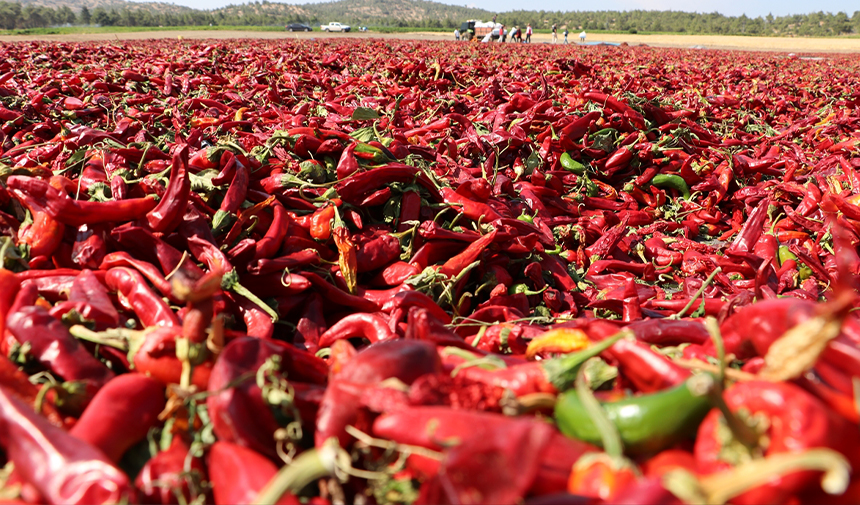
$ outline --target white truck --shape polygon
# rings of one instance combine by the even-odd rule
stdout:
[[[327,32],[349,32],[352,28],[348,25],[342,24],[338,22],[331,22],[325,25],[321,25],[321,30]]]

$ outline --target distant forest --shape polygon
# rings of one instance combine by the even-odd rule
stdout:
[[[265,1],[226,7],[209,11],[193,10],[182,13],[167,13],[138,4],[134,7],[109,10],[99,7],[91,10],[85,7],[76,13],[66,5],[55,8],[0,1],[0,29],[12,30],[70,25],[129,26],[280,26],[292,22],[303,22],[313,25],[336,20],[341,22],[372,27],[454,28],[467,18],[490,20],[492,12],[420,0],[343,0],[326,3],[291,5]],[[497,21],[509,26],[525,26],[528,22],[537,29],[547,29],[553,24],[573,30],[593,30],[635,33],[640,32],[657,32],[701,34],[786,36],[835,36],[860,34],[860,10],[850,16],[844,12],[834,13],[817,12],[787,16],[771,16],[751,18],[746,16],[726,16],[716,13],[704,14],[673,11],[606,11],[564,12],[518,10],[498,14]]]

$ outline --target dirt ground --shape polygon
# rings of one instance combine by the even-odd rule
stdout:
[[[595,34],[587,38],[587,43],[604,42],[637,45],[643,44],[655,47],[668,47],[783,52],[792,53],[860,53],[860,38],[803,38],[682,35],[665,35]],[[44,40],[49,41],[87,41],[138,40],[159,38],[212,39],[291,39],[347,37],[354,38],[383,38],[425,40],[444,40],[453,41],[453,33],[423,32],[384,34],[371,32],[338,34],[315,31],[306,33],[239,31],[187,31],[171,30],[166,31],[26,36],[0,36],[0,42]],[[532,43],[550,43],[551,35],[535,34]],[[578,42],[577,34],[571,34],[568,40],[572,43]]]

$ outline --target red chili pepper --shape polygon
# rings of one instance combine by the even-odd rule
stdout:
[[[848,422],[837,417],[819,401],[798,387],[785,382],[750,381],[736,383],[724,392],[725,401],[731,411],[736,413],[743,408],[747,414],[740,420],[749,424],[758,435],[767,437],[767,445],[758,447],[764,456],[790,452],[797,452],[816,447],[828,447],[844,453],[853,466],[857,464],[858,454],[856,448],[860,442],[860,436],[850,427]],[[722,414],[714,408],[700,425],[694,452],[699,470],[707,475],[736,465],[721,458],[721,450],[731,442],[719,434]],[[816,477],[813,472],[796,472],[772,477],[769,482],[747,492],[732,500],[741,503],[753,503],[765,501],[781,503],[800,491]],[[757,415],[765,421],[753,425]]]
[[[35,407],[40,391],[38,387],[29,381],[29,376],[14,363],[4,356],[0,355],[0,384],[9,394],[13,395],[19,400],[31,406]],[[38,413],[45,417],[50,423],[56,426],[64,426],[64,420],[50,400],[46,399],[41,404],[41,409]]]
[[[156,326],[180,326],[179,319],[166,303],[147,286],[142,276],[134,270],[123,267],[109,269],[104,279],[109,289],[120,294],[145,327]]]
[[[254,451],[233,443],[222,441],[216,441],[209,450],[207,462],[215,505],[230,505],[240,503],[251,503],[256,502],[258,494],[278,472],[278,468],[267,458]],[[277,503],[283,505],[296,505],[300,503],[296,497],[290,494],[285,494]]]
[[[494,241],[498,233],[496,229],[493,230],[470,244],[464,251],[445,262],[439,270],[440,273],[452,278],[456,276],[472,263],[477,260],[480,256]]]
[[[129,221],[142,218],[159,204],[152,198],[142,198],[101,202],[80,201],[71,199],[64,193],[51,186],[47,182],[35,178],[19,176],[11,176],[6,180],[9,189],[22,191],[32,197],[38,203],[44,207],[46,211],[52,218],[61,223],[76,227],[85,224],[92,224]]]
[[[174,230],[182,219],[187,205],[191,187],[191,183],[188,168],[188,145],[183,145],[174,152],[171,168],[169,184],[157,206],[146,214],[147,223],[152,230],[158,232],[169,232]]]
[[[176,503],[179,495],[188,502],[193,501],[197,496],[192,493],[190,483],[192,482],[199,486],[206,476],[206,471],[203,458],[195,456],[190,457],[191,451],[187,444],[178,436],[174,436],[169,448],[160,452],[147,461],[136,477],[135,484],[144,503],[149,503],[166,505]],[[190,458],[190,465],[186,470],[186,462]],[[216,446],[225,442],[216,442]]]
[[[163,274],[152,264],[145,261],[135,259],[125,252],[120,251],[107,254],[103,259],[99,267],[101,270],[109,270],[116,267],[129,267],[135,269],[159,291],[163,295],[173,299],[172,290],[169,282],[165,279]]]
[[[331,236],[331,222],[334,218],[335,210],[335,205],[329,205],[316,211],[311,218],[310,231],[311,237],[317,240],[328,240]]]
[[[50,315],[47,310],[39,306],[21,307],[7,317],[7,328],[21,344],[29,344],[31,354],[43,365],[67,381],[86,381],[92,393],[114,377],[113,373],[80,344],[75,339],[61,322]]]
[[[371,344],[377,342],[391,339],[395,336],[390,329],[387,321],[381,317],[373,314],[361,313],[346,316],[333,325],[324,333],[320,337],[318,344],[321,347],[330,347],[334,341],[338,340],[358,337],[362,337],[370,341]]]
[[[408,385],[421,376],[430,373],[440,373],[441,365],[433,345],[426,342],[411,340],[390,340],[371,345],[355,355],[334,374],[321,402],[316,424],[315,445],[320,448],[330,437],[337,437],[343,447],[351,438],[345,433],[345,426],[354,425],[360,416],[361,408],[359,400],[362,392],[368,387],[390,378],[396,378]]]
[[[645,393],[659,391],[681,384],[692,375],[690,371],[680,367],[664,356],[653,351],[648,344],[621,339],[605,353],[618,362],[619,369],[623,376],[636,386],[638,390]]]
[[[497,503],[509,501],[514,495],[523,496],[531,489],[540,489],[544,492],[558,492],[565,489],[570,468],[583,455],[597,450],[592,446],[563,436],[549,425],[532,418],[512,418],[498,414],[452,409],[448,407],[410,407],[400,411],[383,414],[373,424],[373,435],[400,443],[418,446],[440,451],[456,440],[460,443],[450,447],[445,472],[457,467],[465,475],[492,475],[481,484],[479,500]],[[484,473],[488,470],[485,465],[497,460],[496,472]],[[502,437],[484,437],[481,433],[497,433]],[[480,441],[488,441],[490,446],[500,443],[495,450]],[[483,428],[479,431],[475,430],[476,425]],[[478,454],[489,459],[477,458]]]
[[[95,322],[100,329],[108,327],[116,327],[119,323],[119,315],[112,303],[104,286],[90,270],[83,270],[72,283],[67,301],[56,304],[50,311],[51,315],[58,318],[72,310],[85,319]]]
[[[165,407],[164,388],[161,383],[142,374],[132,373],[118,376],[110,380],[99,390],[70,431],[71,435],[101,450],[111,461],[118,462],[126,451],[134,444],[145,438],[150,429],[158,422],[158,416]]]
[[[28,225],[22,225],[18,230],[18,241],[29,246],[30,257],[45,256],[50,256],[62,242],[65,226],[51,217],[45,208],[37,202],[37,200],[26,193],[18,190],[10,191],[30,212],[32,219],[32,223]]]
[[[31,407],[10,395],[4,388],[0,386],[0,443],[9,459],[26,482],[34,486],[48,503],[85,504],[117,503],[123,501],[135,501],[135,492],[126,475],[119,469],[99,450],[67,433],[61,428],[54,426],[33,411]]]
[[[320,385],[326,382],[327,370],[324,362],[311,354],[278,341],[243,337],[234,340],[222,350],[211,373],[209,389],[218,393],[207,397],[207,404],[214,431],[220,440],[232,442],[245,446],[273,458],[277,457],[273,434],[280,427],[264,398],[261,389],[252,376],[236,384],[240,377],[250,370],[256,371],[273,357],[280,360],[278,372],[288,377],[290,381]],[[297,394],[294,401],[302,414],[302,423],[311,423],[314,417],[306,417],[309,412],[315,412],[315,407]]]
[[[474,201],[460,195],[452,189],[447,187],[441,189],[441,194],[445,202],[451,205],[466,217],[474,221],[492,222],[501,217],[494,209],[485,203]]]
[[[258,261],[273,257],[279,249],[290,228],[290,219],[287,212],[279,202],[273,202],[273,219],[265,235],[255,243],[254,260]]]

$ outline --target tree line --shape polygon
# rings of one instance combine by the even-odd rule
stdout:
[[[292,22],[322,23],[333,20],[372,27],[394,26],[424,28],[454,28],[467,18],[491,19],[492,13],[426,1],[412,2],[409,16],[405,17],[395,7],[391,12],[356,8],[358,3],[378,6],[379,0],[357,2],[353,0],[292,6],[266,1],[227,7],[210,11],[192,10],[180,13],[166,13],[140,7],[119,9],[85,8],[76,13],[66,6],[55,8],[0,1],[0,29],[12,30],[70,25],[130,26],[277,26]],[[845,12],[832,13],[818,12],[785,16],[768,15],[764,17],[728,16],[717,13],[694,13],[675,11],[582,11],[564,12],[518,10],[497,14],[497,21],[509,26],[525,26],[530,23],[535,29],[547,29],[553,24],[572,30],[687,33],[693,34],[801,36],[832,36],[860,34],[860,10],[849,17]]]

